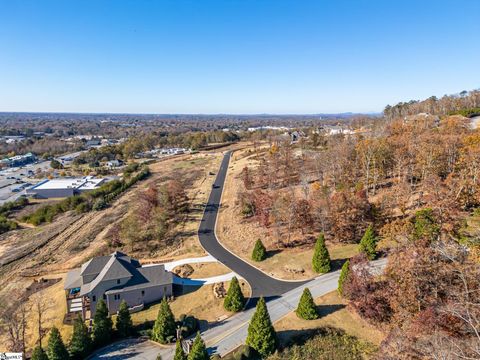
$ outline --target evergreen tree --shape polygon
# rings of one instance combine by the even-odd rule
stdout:
[[[224,307],[227,311],[236,312],[241,311],[244,307],[245,303],[245,299],[242,292],[240,285],[237,278],[233,277],[230,284],[227,294],[224,300]]]
[[[326,273],[330,271],[331,266],[329,253],[325,243],[324,235],[320,234],[316,242],[313,256],[312,263],[313,270],[317,273]]]
[[[128,307],[127,303],[123,300],[120,305],[118,313],[116,320],[116,329],[120,337],[127,337],[133,334],[133,324]]]
[[[375,259],[377,253],[376,252],[376,247],[378,239],[372,226],[373,225],[370,225],[365,232],[360,242],[360,251],[366,254],[368,259],[371,260]]]
[[[69,359],[69,354],[64,344],[59,331],[56,327],[52,327],[50,331],[50,336],[48,341],[47,354],[49,360],[64,360]]]
[[[341,271],[338,283],[338,292],[342,297],[343,293],[343,289],[344,285],[349,273],[349,260],[347,260],[343,265],[341,269]]]
[[[96,311],[94,316],[93,335],[94,342],[96,346],[101,346],[105,345],[110,342],[113,329],[113,323],[108,311],[105,301],[101,299],[97,302]]]
[[[32,353],[31,360],[48,360],[47,354],[45,352],[42,347],[38,345],[39,346],[36,346]]]
[[[69,349],[70,355],[72,359],[84,359],[88,355],[92,348],[92,344],[90,334],[88,333],[88,329],[80,315],[74,320],[72,337],[69,345]]]
[[[254,349],[264,358],[271,354],[275,351],[277,342],[276,338],[276,334],[271,321],[265,301],[262,296],[258,301],[255,312],[250,321],[246,343],[249,346]]]
[[[296,312],[297,316],[303,319],[308,320],[313,320],[318,318],[318,314],[316,308],[313,298],[309,289],[305,288],[299,301],[298,308],[297,306]]]
[[[267,255],[265,246],[263,244],[260,239],[258,239],[255,244],[252,254],[252,260],[259,262],[265,260],[266,256]]]
[[[176,347],[174,356],[173,360],[187,360],[187,357],[183,351],[181,344],[181,340],[177,339],[176,343]]]
[[[169,337],[175,336],[176,330],[174,317],[166,298],[163,298],[162,302],[161,300],[159,311],[153,328],[152,335],[152,340],[162,343],[167,343]]]
[[[205,346],[205,344],[201,337],[199,332],[197,332],[197,334],[191,348],[190,354],[189,352],[188,356],[188,360],[209,360],[209,356]]]

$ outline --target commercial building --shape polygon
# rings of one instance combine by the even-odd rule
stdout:
[[[77,195],[83,192],[96,189],[106,182],[107,180],[103,178],[101,179],[89,176],[78,178],[69,178],[48,180],[48,179],[41,182],[26,190],[26,194],[40,198],[59,198]]]
[[[0,160],[0,167],[16,167],[25,165],[36,161],[36,159],[35,155],[31,153],[27,153],[27,154],[15,156],[7,158]]]

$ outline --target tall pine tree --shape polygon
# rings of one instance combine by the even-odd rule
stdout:
[[[123,300],[120,305],[118,313],[116,320],[116,328],[117,332],[120,337],[127,337],[133,334],[133,324],[128,307],[127,303]]]
[[[88,332],[88,329],[80,315],[73,322],[73,332],[71,340],[69,345],[69,349],[70,355],[72,359],[77,360],[83,359],[89,354],[92,349],[92,343],[90,335]]]
[[[258,301],[255,312],[250,321],[246,343],[249,346],[254,349],[264,358],[271,354],[275,351],[277,343],[276,334],[271,321],[265,301],[262,296]]]
[[[313,298],[309,289],[305,288],[299,301],[298,308],[297,306],[296,312],[297,316],[303,319],[308,320],[313,320],[318,318],[318,314],[316,308]]]
[[[259,239],[258,239],[255,244],[252,253],[252,260],[259,262],[265,260],[267,254],[266,249],[261,240]]]
[[[49,360],[64,360],[69,359],[69,354],[64,344],[59,331],[56,327],[52,327],[50,331],[50,335],[49,337],[47,351],[47,355]]]
[[[176,343],[176,347],[174,356],[173,360],[187,360],[187,357],[184,352],[182,348],[181,341],[180,339],[177,339]]]
[[[188,360],[209,360],[209,356],[205,346],[205,344],[201,337],[199,332],[197,332],[197,334],[192,345],[190,353],[188,355]]]
[[[370,260],[374,260],[376,256],[376,247],[378,240],[378,239],[372,226],[373,225],[370,225],[365,232],[360,242],[360,251],[366,254],[367,258]]]
[[[317,273],[326,273],[330,271],[331,267],[331,263],[329,253],[325,243],[324,235],[320,234],[316,241],[312,263],[313,270]]]
[[[175,336],[176,331],[175,320],[172,312],[166,298],[163,298],[162,302],[161,300],[159,311],[153,328],[152,335],[152,340],[162,343],[167,343],[169,339],[167,338]]]
[[[240,285],[237,278],[233,277],[230,284],[227,294],[224,300],[224,307],[227,311],[236,312],[241,311],[244,307],[245,303],[245,299],[242,292]]]
[[[93,338],[95,345],[99,347],[105,345],[109,343],[111,339],[113,328],[113,323],[111,318],[109,315],[108,309],[104,300],[100,299],[97,304],[96,311],[94,316],[93,333]]]
[[[343,265],[341,269],[341,271],[338,283],[338,292],[341,297],[343,295],[343,291],[344,285],[349,273],[349,260],[347,260]]]
[[[38,346],[36,346],[32,353],[31,360],[48,360],[48,359],[47,355],[43,349],[39,344]]]

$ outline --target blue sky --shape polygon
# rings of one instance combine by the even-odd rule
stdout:
[[[315,0],[210,0],[130,0],[61,0],[0,0],[0,111],[128,112],[133,113],[285,113],[358,112],[381,111],[386,104],[480,88],[480,1],[474,0]]]

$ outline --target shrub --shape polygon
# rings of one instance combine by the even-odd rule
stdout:
[[[166,298],[163,298],[162,302],[161,300],[159,311],[152,332],[152,338],[153,340],[161,343],[165,343],[169,342],[170,338],[175,336],[176,330],[175,322],[174,317]]]
[[[360,251],[366,254],[367,258],[370,260],[376,259],[375,258],[377,254],[376,251],[376,247],[378,240],[378,239],[371,224],[365,232],[360,242]]]
[[[52,327],[50,331],[50,336],[48,341],[47,354],[49,360],[64,360],[69,358],[69,354],[64,344],[59,331],[56,327]]]
[[[350,268],[349,270],[349,266],[350,262],[348,259],[343,265],[341,269],[341,271],[338,283],[338,293],[339,293],[341,297],[343,294],[344,285],[348,276]]]
[[[313,256],[312,263],[313,270],[317,273],[326,273],[330,271],[331,266],[330,262],[330,258],[328,250],[325,244],[324,235],[320,234],[316,242]]]
[[[297,317],[307,320],[313,320],[318,318],[318,314],[316,308],[313,298],[309,289],[305,288],[299,301],[298,306],[296,310]]]
[[[111,339],[113,327],[112,319],[110,318],[108,310],[105,301],[102,299],[100,299],[97,304],[95,313],[94,317],[93,334],[93,338],[96,346],[102,346],[108,343]]]
[[[133,334],[133,324],[128,307],[127,303],[123,299],[119,307],[118,314],[116,320],[116,328],[117,332],[120,337],[127,337]]]
[[[237,278],[233,277],[230,284],[227,294],[224,300],[224,307],[227,311],[236,312],[240,311],[244,308],[245,304],[245,299],[240,286]]]
[[[73,360],[77,359],[79,360],[84,359],[88,355],[92,348],[91,338],[88,329],[80,315],[74,320],[72,337],[69,345],[69,349],[70,355]]]
[[[255,244],[252,253],[252,260],[259,262],[265,260],[267,254],[265,246],[263,244],[260,239],[258,239]]]
[[[276,334],[271,321],[264,298],[260,298],[257,304],[255,312],[250,321],[246,343],[246,344],[254,349],[264,358],[265,358],[275,351],[277,343]]]

